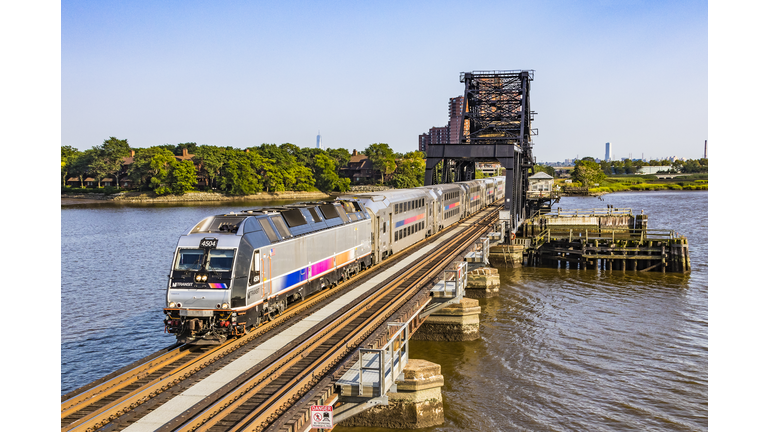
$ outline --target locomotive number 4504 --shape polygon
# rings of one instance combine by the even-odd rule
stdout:
[[[217,238],[205,238],[200,241],[200,248],[216,248],[218,240]]]

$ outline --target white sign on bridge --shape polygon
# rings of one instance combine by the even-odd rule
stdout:
[[[329,429],[333,428],[333,407],[324,405],[312,405],[311,408],[311,428],[325,429]]]

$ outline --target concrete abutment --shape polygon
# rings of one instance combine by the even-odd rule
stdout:
[[[389,401],[387,405],[376,406],[339,423],[340,426],[353,427],[372,427],[398,429],[413,429],[424,428],[439,425],[444,422],[444,413],[441,389],[444,383],[440,365],[422,359],[410,359],[403,371],[404,380],[397,382],[397,393],[387,393]]]

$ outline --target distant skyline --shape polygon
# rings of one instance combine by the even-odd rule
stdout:
[[[363,149],[372,143],[383,141],[402,154],[417,149],[419,135],[448,122],[448,99],[464,93],[459,73],[476,70],[534,69],[530,100],[539,134],[534,139],[534,155],[538,161],[556,161],[581,156],[602,157],[605,142],[613,142],[615,157],[644,153],[647,158],[701,158],[707,133],[707,1],[603,1],[490,2],[468,7],[467,2],[337,2],[332,4],[290,1],[275,3],[241,2],[212,3],[172,1],[164,2],[64,1],[61,5],[61,144],[84,150],[97,145],[110,136],[126,139],[133,148],[186,142],[243,148],[260,144],[289,142],[304,147],[316,147],[316,130],[323,130],[323,148]],[[490,17],[523,17],[512,24],[494,25]],[[477,25],[479,31],[461,32],[467,26]]]

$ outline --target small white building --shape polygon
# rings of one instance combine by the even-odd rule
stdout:
[[[672,169],[672,166],[643,166],[638,168],[637,174],[655,174],[660,171],[668,171]]]
[[[550,192],[553,190],[554,182],[554,178],[542,171],[529,177],[529,192]]]

